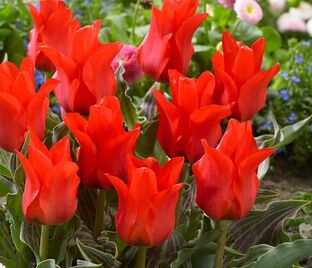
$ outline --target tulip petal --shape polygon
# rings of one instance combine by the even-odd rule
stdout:
[[[205,106],[211,104],[213,92],[215,88],[215,79],[214,75],[210,72],[209,71],[205,71],[200,75],[196,81],[196,87],[198,92],[198,96],[200,103],[200,107]]]
[[[37,220],[38,217],[43,213],[39,205],[39,201],[38,197],[40,192],[41,186],[40,180],[38,176],[32,166],[29,160],[26,159],[22,153],[18,152],[17,153],[18,157],[22,164],[26,174],[26,178],[24,191],[23,196],[22,207],[23,213],[27,221],[32,221]]]
[[[275,151],[275,149],[269,148],[265,148],[256,153],[250,155],[250,156],[240,163],[239,168],[239,176],[238,180],[234,181],[234,185],[233,189],[236,196],[240,203],[241,211],[240,219],[246,216],[252,207],[255,201],[256,197],[260,184],[259,180],[256,174],[257,168],[261,163]]]
[[[157,138],[160,144],[165,151],[167,155],[171,157],[175,156],[175,152],[180,151],[177,147],[179,146],[177,143],[177,139],[179,135],[177,132],[177,128],[179,121],[178,114],[175,106],[168,102],[161,93],[157,90],[153,90],[152,92],[156,100],[157,107],[159,112],[160,116],[157,134]]]
[[[251,46],[252,51],[253,49],[254,55],[254,61],[255,67],[254,72],[255,74],[259,72],[260,72],[261,68],[264,51],[266,44],[266,42],[264,38],[258,38]]]
[[[79,177],[77,176],[78,166],[71,162],[63,162],[54,166],[46,176],[47,183],[43,187],[40,193],[39,203],[41,208],[43,212],[41,224],[56,225],[61,224],[68,221],[75,215],[77,208],[77,200],[78,188],[80,181]],[[67,204],[65,205],[59,205],[61,204]]]
[[[224,31],[222,35],[222,48],[224,55],[224,61],[225,71],[228,73],[230,73],[235,60],[236,55],[239,48],[236,41],[230,33],[226,31]]]
[[[96,177],[95,171],[97,155],[97,149],[95,145],[91,139],[86,133],[87,132],[88,122],[82,116],[77,113],[68,113],[64,119],[65,123],[71,132],[72,132],[79,142],[80,146],[79,153],[77,153],[78,162],[79,170],[79,174],[83,184],[86,187],[92,187],[101,188]]]
[[[122,46],[121,43],[112,43],[110,44],[102,45],[98,50],[91,54],[91,55],[86,61],[83,68],[82,73],[83,79],[89,89],[95,97],[97,102],[104,96],[111,96],[115,95],[116,87],[116,81],[113,70],[111,67],[112,60],[116,57]]]
[[[31,132],[35,132],[41,140],[42,140],[44,136],[46,116],[49,106],[49,100],[47,97],[50,92],[56,88],[59,83],[59,82],[53,79],[51,79],[46,82],[41,88],[37,94],[32,98],[27,107],[27,124],[28,128]]]
[[[89,25],[84,27],[80,29],[76,32],[73,40],[71,57],[76,63],[81,64],[82,64],[87,60],[88,56],[98,49],[101,45],[100,41],[99,43],[98,35],[101,28],[101,20],[97,20],[91,25]]]
[[[179,59],[183,60],[182,61],[179,69],[184,75],[188,72],[190,61],[193,55],[194,51],[194,49],[192,43],[192,38],[195,32],[200,25],[201,25],[208,15],[207,13],[203,13],[205,14],[201,14],[194,16],[193,16],[185,20],[184,22],[179,28],[176,33],[175,38],[176,45],[178,49],[180,57],[171,57],[172,61],[176,61]],[[170,62],[169,65],[171,66]],[[172,65],[175,66],[175,64]]]
[[[212,57],[212,63],[217,79],[216,83],[217,81],[216,87],[213,94],[213,103],[224,105],[228,105],[235,101],[236,98],[238,93],[237,88],[232,78],[231,77],[225,70],[224,58],[221,52],[217,51]]]
[[[220,122],[225,118],[231,114],[231,110],[229,106],[213,105],[215,104],[200,108],[190,115],[190,129],[192,134],[190,140],[185,149],[188,157],[191,162],[195,162],[201,157],[203,153],[203,149],[201,146],[201,139],[205,139],[210,146],[215,146],[222,136],[222,132]]]
[[[175,211],[179,195],[179,192],[183,185],[184,184],[180,183],[172,186],[158,193],[152,197],[153,212],[150,212],[147,222],[151,222],[149,223],[148,228],[150,234],[151,240],[149,246],[155,246],[159,245],[164,241],[169,238],[174,228],[175,222]]]
[[[236,85],[239,89],[254,73],[255,66],[254,59],[254,55],[253,50],[246,46],[242,46],[238,49],[233,66],[231,71],[236,81]]]
[[[4,92],[0,92],[0,101],[1,105],[0,110],[0,125],[2,126],[0,129],[0,147],[8,151],[12,152],[15,150],[19,150],[23,144],[24,140],[24,135],[26,131],[26,113],[24,109],[16,98],[9,94]]]
[[[162,191],[176,184],[179,179],[180,174],[182,170],[184,162],[184,158],[182,157],[177,157],[173,158],[167,162],[165,164],[159,171],[157,180],[158,182],[158,191]]]
[[[192,166],[193,172],[195,176],[197,188],[196,201],[199,207],[205,211],[207,215],[217,220],[226,219],[231,219],[236,214],[238,204],[236,203],[232,188],[233,182],[234,166],[230,158],[221,152],[209,146],[206,141],[203,141],[205,152],[204,156]]]
[[[149,32],[141,44],[138,50],[138,61],[140,65],[143,72],[151,77],[157,81],[165,79],[168,79],[167,68],[166,68],[169,61],[169,41],[173,33],[162,33],[162,31],[157,24],[157,17],[162,16],[160,11],[154,5],[152,8],[152,17]],[[153,53],[150,52],[153,51]]]
[[[53,144],[51,148],[50,147],[50,152],[53,164],[55,165],[58,163],[72,160],[71,158],[70,145],[69,138],[70,137],[66,136],[65,137],[58,141],[57,143]]]
[[[280,68],[278,64],[276,64],[269,69],[261,72],[255,75],[246,82],[241,88],[239,94],[236,108],[233,111],[234,115],[242,121],[250,120],[254,115],[256,113],[264,106],[266,99],[266,94],[268,85],[275,75],[279,72]]]

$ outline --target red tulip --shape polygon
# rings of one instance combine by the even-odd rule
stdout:
[[[180,189],[183,184],[177,183],[184,161],[182,157],[171,159],[161,169],[156,159],[150,158],[144,160],[140,160],[129,157],[127,162],[128,172],[128,181],[126,185],[123,180],[113,176],[108,177],[116,189],[118,194],[118,209],[115,222],[118,234],[122,241],[130,245],[134,245],[155,246],[159,245],[170,236],[174,228],[175,222],[175,211]]]
[[[252,135],[251,121],[240,123],[232,118],[229,122],[228,127],[224,135],[217,148],[210,147],[205,140],[202,141],[205,151],[203,157],[197,162],[192,167],[195,176],[197,187],[197,192],[196,201],[199,207],[204,210],[207,215],[218,220],[238,220],[246,216],[252,207],[255,201],[257,192],[260,184],[257,175],[257,169],[261,162],[262,162],[274,152],[274,148],[259,149]]]
[[[139,129],[127,132],[123,129],[123,120],[118,99],[112,96],[103,97],[102,101],[99,105],[95,105],[90,108],[90,115],[88,120],[76,113],[70,113],[65,116],[65,123],[80,143],[80,148],[77,154],[80,177],[84,186],[97,188],[110,189],[112,186],[107,177],[107,173],[117,176],[125,180],[126,178],[126,168],[125,164],[127,155],[135,150],[136,141],[140,133]]]
[[[19,70],[13,63],[5,62],[0,65],[0,104],[0,123],[1,127],[0,132],[0,147],[8,151],[13,152],[20,149],[24,142],[25,135],[29,130],[35,132],[42,140],[44,135],[46,114],[49,106],[49,102],[47,95],[57,86],[58,82],[54,80],[50,80],[42,86],[38,93],[35,92],[34,79],[34,67],[30,58],[23,58],[23,60]]]
[[[176,71],[169,71],[170,83],[172,95],[172,103],[166,100],[162,93],[157,90],[153,90],[160,116],[157,137],[160,144],[168,156],[172,157],[177,156],[185,156],[191,162],[197,161],[202,155],[204,151],[200,142],[201,139],[206,139],[209,145],[215,146],[221,137],[222,133],[220,125],[220,121],[230,115],[230,107],[211,104],[211,97],[214,89],[215,81],[214,76],[209,72],[202,73],[200,77],[196,79],[187,78]]]
[[[161,11],[154,6],[152,6],[152,18],[149,32],[140,46],[138,53],[138,60],[144,73],[146,74],[156,81],[168,81],[168,69],[175,69],[184,74],[188,72],[190,61],[193,55],[194,51],[192,44],[192,36],[208,15],[204,14],[195,15],[196,10],[200,0],[165,0]]]
[[[268,85],[275,75],[279,72],[280,68],[278,64],[276,64],[268,70],[260,71],[265,45],[265,39],[260,38],[249,47],[235,40],[228,32],[223,32],[222,42],[223,52],[217,51],[212,58],[212,63],[215,71],[216,79],[216,88],[213,97],[215,103],[226,105],[231,104],[233,116],[241,121],[245,121],[250,119],[264,106],[266,98],[266,93]]]
[[[19,158],[24,168],[26,175],[26,181],[22,204],[22,210],[27,221],[32,222],[38,222],[47,225],[57,225],[69,221],[75,215],[77,208],[77,197],[78,187],[80,180],[77,175],[78,167],[71,159],[69,139],[66,137],[56,143],[48,150],[35,135],[31,134],[31,138],[28,153],[28,160],[18,151]]]
[[[32,18],[34,23],[34,27],[31,31],[30,38],[30,42],[28,48],[28,54],[33,60],[37,69],[44,71],[54,71],[55,69],[52,63],[42,52],[40,46],[44,45],[53,47],[65,55],[69,55],[74,34],[80,27],[78,20],[72,18],[72,12],[63,1],[55,0],[40,0],[40,10],[38,11],[36,7],[30,3],[28,4]]]
[[[75,33],[72,44],[71,51],[69,56],[63,54],[55,48],[51,47],[41,47],[45,54],[55,66],[57,71],[54,77],[62,82],[56,89],[55,92],[57,98],[65,112],[76,112],[88,114],[90,106],[99,102],[102,97],[115,95],[116,89],[116,80],[111,65],[112,61],[119,51],[122,45],[119,43],[112,43],[103,45],[99,41],[98,36],[101,26],[101,21],[96,21],[93,25],[82,28]]]

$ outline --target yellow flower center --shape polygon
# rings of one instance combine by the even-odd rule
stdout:
[[[247,6],[246,10],[248,14],[254,13],[253,12],[253,7],[251,6]]]

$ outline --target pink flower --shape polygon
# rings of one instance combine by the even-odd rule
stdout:
[[[279,12],[283,11],[286,5],[286,0],[269,0],[270,8],[274,11]]]
[[[238,18],[243,21],[250,24],[256,24],[261,20],[263,16],[263,12],[261,6],[254,0],[237,0],[234,5],[234,9],[237,14]]]
[[[306,30],[306,25],[303,19],[300,18],[292,15],[289,13],[285,13],[281,15],[277,21],[277,25],[280,32],[285,32],[289,31],[298,32],[305,32]]]
[[[137,58],[137,47],[130,45],[124,45],[120,51],[118,55],[121,58],[122,64],[125,70],[125,74],[124,72],[123,77],[128,83],[128,84],[132,84],[139,80],[142,77],[143,73],[138,63]],[[119,57],[115,57],[112,63],[112,67],[115,72],[118,67],[119,65],[118,58]]]
[[[218,3],[222,5],[223,7],[228,8],[233,8],[234,6],[235,0],[218,0]]]

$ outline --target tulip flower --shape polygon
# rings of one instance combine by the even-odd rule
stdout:
[[[266,99],[266,93],[268,84],[279,71],[281,67],[277,64],[267,70],[260,72],[265,45],[265,41],[262,37],[256,41],[249,47],[241,43],[239,43],[227,32],[223,32],[222,43],[223,52],[218,51],[213,55],[212,60],[216,78],[216,88],[213,95],[213,101],[216,103],[226,105],[230,104],[232,107],[232,112],[233,116],[241,121],[245,121],[250,119],[264,106]]]
[[[115,95],[116,89],[116,80],[111,65],[113,60],[121,48],[122,44],[118,43],[101,44],[98,37],[102,22],[98,20],[91,25],[87,26],[78,30],[74,35],[70,55],[63,54],[55,48],[51,47],[42,47],[43,53],[49,58],[56,68],[55,78],[62,82],[55,90],[56,96],[64,112],[78,112],[84,114],[88,114],[90,106],[99,102],[102,97]]]
[[[188,78],[176,71],[169,71],[170,84],[172,95],[172,104],[167,100],[161,92],[157,90],[153,90],[159,114],[159,123],[157,137],[159,143],[169,157],[180,156],[184,156],[192,163],[198,160],[202,155],[204,151],[201,145],[200,139],[206,139],[211,146],[215,146],[221,137],[222,133],[220,125],[221,120],[230,115],[231,111],[229,106],[224,106],[211,104],[211,97],[213,93],[215,82],[214,76],[209,72],[202,73],[200,77],[196,79],[192,78]]]
[[[128,180],[127,184],[122,180],[114,176],[109,176],[109,179],[116,189],[118,194],[118,209],[115,223],[118,234],[122,241],[130,245],[155,246],[159,245],[168,238],[174,229],[175,221],[175,211],[179,193],[183,183],[176,184],[183,166],[184,159],[181,157],[174,158],[169,161],[161,168],[155,159],[151,158],[144,160],[139,160],[129,156],[127,163],[128,173]]]
[[[30,144],[28,150],[28,160],[22,153],[18,152],[19,158],[24,168],[26,175],[26,181],[22,204],[22,210],[27,221],[32,222],[37,222],[46,225],[58,225],[68,221],[75,215],[77,208],[77,196],[80,180],[77,175],[78,167],[71,159],[69,139],[66,137],[56,143],[48,150],[42,142],[31,132]]]
[[[193,55],[194,51],[192,44],[192,36],[208,15],[204,14],[195,15],[196,10],[200,0],[165,0],[161,10],[152,5],[152,17],[149,31],[139,48],[138,55],[138,60],[142,70],[146,74],[156,81],[168,81],[168,69],[175,69],[184,74],[188,72],[190,61]]]
[[[127,82],[130,85],[134,83],[140,79],[142,77],[143,73],[137,60],[137,47],[130,45],[124,45],[120,51],[118,55],[120,57],[121,63],[125,71],[123,75],[123,77]],[[119,60],[117,56],[113,61],[112,63],[112,67],[115,72],[119,65]]]
[[[202,141],[205,152],[202,158],[194,164],[192,168],[195,176],[197,188],[196,201],[197,205],[209,216],[217,220],[238,220],[246,216],[254,204],[260,183],[257,174],[258,166],[268,157],[274,152],[274,148],[269,148],[259,149],[252,135],[251,121],[240,123],[234,119],[230,119],[227,129],[217,148],[209,146],[205,140]]]
[[[65,55],[69,55],[74,34],[80,27],[78,20],[72,18],[72,12],[63,1],[55,0],[40,0],[40,11],[33,4],[29,3],[28,6],[34,23],[34,27],[31,31],[30,36],[30,41],[28,47],[28,54],[33,60],[37,69],[44,71],[54,71],[55,69],[53,64],[43,53],[40,46],[44,45],[53,47]]]
[[[20,149],[23,145],[26,133],[29,131],[35,132],[42,140],[44,136],[46,115],[49,105],[49,100],[47,96],[58,84],[58,82],[52,79],[43,85],[37,94],[35,90],[34,79],[34,67],[31,59],[28,57],[24,58],[19,69],[13,64],[9,62],[0,63],[0,76],[1,80],[0,89],[0,123],[1,127],[0,132],[0,147],[8,151],[13,152]]]
[[[103,98],[101,103],[90,108],[89,121],[77,113],[70,113],[65,116],[65,123],[70,130],[77,139],[80,145],[77,155],[79,168],[79,175],[85,187],[90,187],[106,189],[113,188],[106,174],[110,174],[126,180],[126,168],[125,164],[127,155],[135,150],[136,142],[140,132],[139,129],[127,132],[123,129],[123,120],[118,99],[112,96],[108,96]]]

